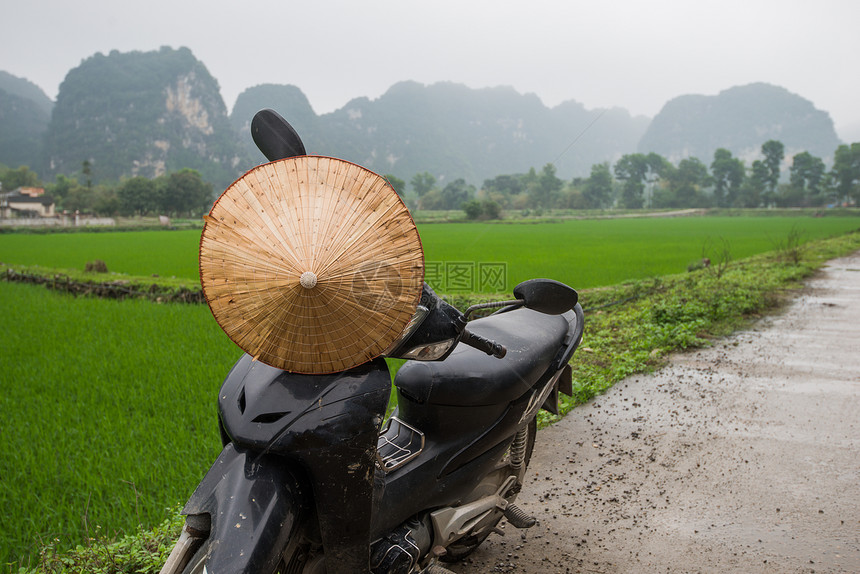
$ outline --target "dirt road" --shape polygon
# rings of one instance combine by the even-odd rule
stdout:
[[[458,574],[512,572],[523,573],[725,573],[860,572],[860,254],[833,261],[786,312],[705,350],[674,356],[670,366],[653,375],[632,377],[569,415],[560,423],[541,432],[519,505],[538,519],[538,525],[526,532],[505,525],[506,537],[493,536],[464,563],[448,566]]]

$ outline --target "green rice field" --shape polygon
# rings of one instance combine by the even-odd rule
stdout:
[[[784,241],[793,228],[801,230],[805,240],[827,237],[860,228],[860,218],[686,217],[684,218],[577,220],[540,224],[493,224],[489,223],[424,225],[419,228],[425,250],[425,261],[498,261],[507,263],[507,290],[524,280],[536,277],[547,277],[561,281],[579,289],[617,284],[625,281],[684,272],[690,263],[701,259],[708,245],[711,258],[723,239],[729,242],[733,259],[773,250],[777,242]]]
[[[549,276],[578,288],[586,288],[684,271],[689,263],[702,258],[707,248],[728,241],[732,257],[739,258],[771,250],[794,229],[800,230],[806,240],[836,235],[860,227],[860,219],[851,217],[706,217],[570,220],[552,223],[471,223],[425,224],[418,226],[428,265],[428,282],[441,291],[462,290],[480,292],[489,289],[477,279],[481,264],[504,263],[506,272],[506,291],[527,278]],[[25,234],[0,234],[0,262],[82,270],[87,262],[96,259],[105,261],[110,271],[133,275],[198,279],[197,253],[201,231],[167,231],[29,235]],[[464,264],[476,278],[471,288],[463,283],[448,285],[452,272]]]
[[[188,497],[220,449],[215,413],[217,388],[240,352],[218,327],[205,305],[157,304],[139,300],[117,301],[72,297],[35,286],[0,282],[0,502],[0,565],[33,558],[45,543],[57,540],[58,549],[84,543],[88,537],[158,524]],[[770,250],[798,229],[806,240],[837,235],[860,227],[860,217],[697,217],[693,218],[589,220],[531,224],[426,224],[419,227],[428,263],[460,264],[505,263],[507,289],[530,277],[553,277],[581,289],[685,271],[689,263],[703,257],[703,247],[727,241],[734,259]],[[0,234],[0,263],[82,270],[87,261],[103,259],[111,271],[140,276],[196,278],[199,230],[49,234]]]
[[[37,551],[40,545],[59,538],[61,547],[82,542],[89,536],[158,523],[166,517],[166,509],[186,500],[220,449],[215,404],[217,389],[233,362],[242,354],[218,327],[205,305],[158,305],[145,301],[116,301],[74,297],[35,286],[0,282],[0,325],[2,389],[0,399],[0,537],[0,564]]]

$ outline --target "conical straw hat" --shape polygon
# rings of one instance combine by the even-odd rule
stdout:
[[[422,247],[414,222],[397,193],[383,178],[355,164],[333,158],[301,156],[257,166],[231,185],[220,197],[205,220],[200,249],[200,272],[204,295],[217,322],[241,349],[266,364],[292,372],[318,374],[342,371],[376,358],[395,341],[414,313],[421,294],[424,268]]]

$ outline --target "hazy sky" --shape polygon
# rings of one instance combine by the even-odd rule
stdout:
[[[666,101],[681,94],[715,94],[730,87],[758,81],[780,85],[812,101],[816,107],[830,113],[842,138],[860,136],[860,73],[856,67],[860,46],[860,3],[856,0],[681,0],[566,1],[558,0],[438,0],[419,2],[407,0],[146,0],[2,0],[5,20],[0,51],[0,69],[31,80],[54,98],[66,73],[97,52],[143,50],[188,46],[219,82],[229,111],[241,90],[262,83],[294,84],[303,90],[317,113],[331,112],[356,96],[378,97],[397,81],[412,80],[427,84],[442,81],[461,82],[473,88],[506,85],[522,93],[535,92],[548,107],[573,99],[590,108],[621,106],[634,114],[655,115]]]

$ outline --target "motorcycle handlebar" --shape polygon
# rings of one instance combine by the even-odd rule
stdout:
[[[506,348],[502,345],[496,342],[471,332],[466,328],[464,328],[460,342],[498,358],[504,357],[506,353]]]

